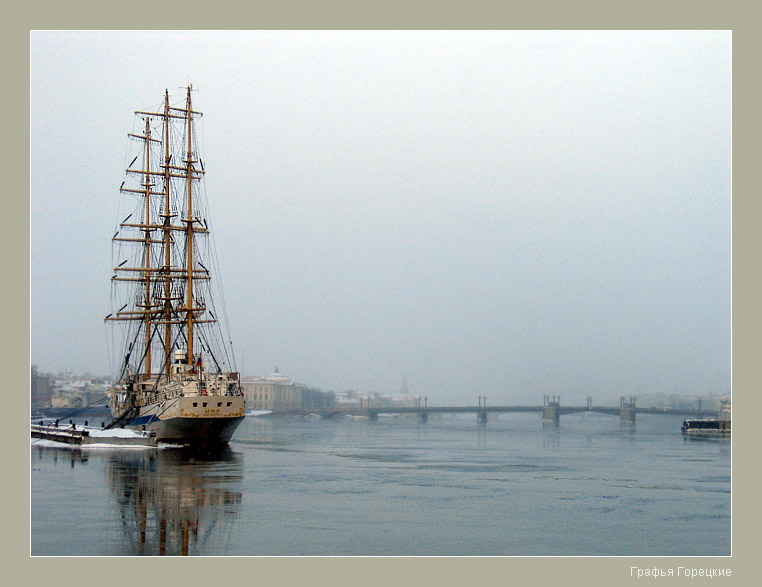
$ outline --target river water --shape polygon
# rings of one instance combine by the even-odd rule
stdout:
[[[507,414],[481,425],[475,415],[419,421],[413,418],[346,419],[246,418],[227,449],[208,454],[177,449],[123,449],[54,447],[39,441],[31,441],[31,555],[583,555],[731,555],[731,475],[730,440],[691,440],[680,435],[680,417],[639,415],[637,425],[624,427],[615,417],[591,413],[563,416],[559,428],[544,428],[537,414]]]

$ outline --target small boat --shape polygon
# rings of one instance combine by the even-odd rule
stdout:
[[[731,434],[731,408],[729,399],[723,399],[721,402],[721,408],[717,418],[708,419],[684,420],[681,430],[684,435],[695,437],[729,437]]]
[[[118,225],[112,240],[114,308],[104,320],[122,329],[113,351],[118,372],[109,391],[111,416],[106,429],[118,427],[153,432],[160,442],[179,444],[226,444],[245,417],[245,401],[228,334],[224,334],[217,318],[225,315],[220,293],[210,271],[217,266],[210,237],[205,190],[203,186],[204,166],[199,153],[195,121],[202,115],[192,107],[190,85],[183,100],[173,106],[166,90],[161,106],[148,111],[136,111],[137,129],[128,135],[136,146],[120,191],[126,203],[118,218],[129,212]]]

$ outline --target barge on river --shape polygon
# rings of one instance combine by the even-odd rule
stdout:
[[[717,418],[711,419],[685,420],[681,428],[682,433],[688,436],[701,437],[730,437],[731,433],[731,408],[729,399],[723,399],[721,402],[721,408]]]

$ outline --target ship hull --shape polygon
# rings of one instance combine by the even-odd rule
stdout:
[[[171,444],[227,444],[244,418],[175,418],[167,419],[146,428],[156,433],[158,441]],[[127,425],[128,428],[142,429],[142,426]]]
[[[245,417],[245,405],[244,398],[240,396],[185,396],[142,406],[139,412],[125,424],[125,428],[137,430],[147,430],[155,433],[158,441],[165,443],[189,445],[227,444]]]

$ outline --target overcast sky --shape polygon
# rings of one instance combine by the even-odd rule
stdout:
[[[431,405],[488,399],[489,403],[540,402],[543,394],[560,394],[566,403],[648,393],[726,393],[730,382],[731,254],[731,32],[219,32],[36,32],[31,34],[31,357],[41,370],[109,373],[104,317],[110,310],[111,245],[134,110],[159,106],[166,88],[178,99],[189,81],[197,90],[194,107],[202,111],[206,184],[238,366],[246,374],[268,375],[274,368],[306,385],[341,391],[351,389],[397,392],[406,377],[412,394],[427,396]]]

